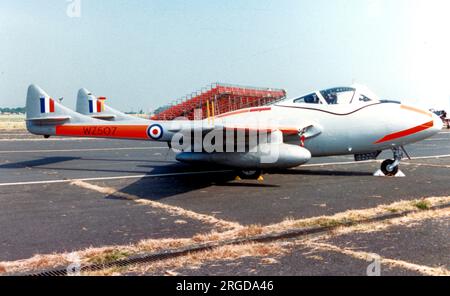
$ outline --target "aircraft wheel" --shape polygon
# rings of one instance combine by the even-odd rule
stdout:
[[[390,170],[389,171],[389,166],[390,166],[396,161],[389,159],[387,160],[386,160],[382,163],[381,168],[382,172],[387,176],[394,176],[398,173],[399,169],[398,165]]]
[[[241,179],[246,180],[244,179],[251,180],[255,180],[259,179],[262,174],[262,171],[260,170],[243,170],[238,172],[238,175]]]

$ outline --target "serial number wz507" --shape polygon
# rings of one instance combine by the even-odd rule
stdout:
[[[83,134],[86,136],[106,136],[106,137],[115,135],[117,130],[117,127],[111,127],[107,126],[103,127],[99,126],[95,126],[91,127],[84,127],[83,130]]]

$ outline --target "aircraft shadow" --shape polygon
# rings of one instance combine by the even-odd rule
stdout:
[[[327,170],[316,170],[296,169],[293,169],[289,170],[282,170],[270,171],[270,173],[282,175],[300,175],[321,176],[345,176],[349,177],[354,176],[373,176],[373,173],[368,172],[354,171],[349,171]]]
[[[104,172],[111,173],[152,175],[207,171],[211,173],[199,174],[194,174],[145,178],[140,179],[119,190],[124,193],[136,196],[142,199],[154,200],[158,200],[215,186],[220,187],[233,187],[240,188],[244,187],[253,188],[277,188],[281,186],[253,181],[232,182],[235,178],[236,174],[232,171],[220,171],[226,169],[222,167],[214,166],[194,166],[173,162],[159,161],[161,163],[167,163],[167,165],[150,165],[151,162],[158,163],[158,161],[127,160],[124,161],[143,162],[147,163],[144,165],[137,165],[133,167],[138,169],[103,168],[72,166],[65,165],[64,167],[50,167],[51,165],[75,160],[82,160],[107,162],[111,159],[91,159],[80,157],[47,157],[41,159],[0,165],[0,169],[10,169],[37,168],[41,170],[75,171],[86,172]],[[289,169],[291,170],[272,170],[267,173],[282,175],[340,176],[370,176],[373,174],[366,172],[323,170]],[[118,199],[113,195],[105,197],[109,199]],[[111,160],[115,162],[119,162],[119,160]],[[210,171],[219,171],[213,173]],[[210,194],[214,194],[213,190]]]
[[[156,201],[182,194],[209,188],[213,186],[222,187],[251,187],[262,188],[260,189],[279,187],[278,185],[273,185],[261,183],[256,183],[256,181],[232,182],[235,178],[235,174],[232,172],[220,172],[197,175],[191,175],[167,177],[143,178],[125,187],[120,189],[120,192],[126,193],[144,199]],[[113,195],[106,197],[110,199],[116,199]],[[211,189],[209,194],[214,195],[214,191]]]
[[[113,162],[135,162],[154,163],[164,163],[171,164],[180,163],[174,160],[155,160],[135,159],[123,159],[101,158],[84,158],[83,156],[82,160],[89,161],[94,161]]]
[[[205,189],[213,186],[230,187],[241,187],[271,188],[279,186],[250,181],[240,182],[232,182],[235,178],[236,174],[228,169],[218,166],[195,166],[174,162],[137,160],[132,162],[142,162],[146,164],[132,166],[128,169],[120,169],[119,165],[112,168],[106,168],[96,167],[89,162],[89,167],[67,164],[56,166],[56,164],[77,160],[108,162],[111,159],[98,159],[78,157],[46,157],[42,159],[11,163],[0,165],[0,169],[21,169],[32,168],[40,170],[87,172],[130,174],[154,175],[186,173],[193,172],[194,174],[171,176],[166,176],[146,178],[140,179],[125,187],[120,189],[121,192],[127,193],[143,199],[157,200],[197,190]],[[162,163],[168,165],[151,165],[152,162],[157,163]],[[113,195],[105,197],[111,199],[117,199]],[[209,172],[204,174],[195,174],[197,172],[203,172],[205,171]],[[111,160],[116,164],[120,160]],[[83,177],[82,173],[79,177]]]
[[[0,164],[0,169],[15,169],[30,168],[42,166],[55,164],[74,160],[78,160],[82,158],[78,157],[47,157],[41,159],[28,161],[13,163],[9,163],[1,165]]]

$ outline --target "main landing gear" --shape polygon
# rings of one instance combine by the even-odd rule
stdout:
[[[411,159],[407,152],[406,151],[403,146],[399,147],[396,147],[392,148],[393,154],[393,159],[389,159],[384,161],[381,165],[381,171],[384,176],[404,176],[404,174],[399,170],[399,166],[401,161],[404,157],[405,154],[409,160],[410,159]]]
[[[263,176],[263,174],[262,170],[242,170],[237,172],[237,176],[236,179],[239,180],[255,180],[262,181],[264,180],[262,174]]]

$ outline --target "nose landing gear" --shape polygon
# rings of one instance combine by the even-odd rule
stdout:
[[[395,161],[391,159],[387,159],[389,160],[385,160],[381,165],[381,170],[385,176],[394,176],[398,173],[399,169],[399,165],[395,165]]]
[[[384,161],[381,165],[381,171],[379,171],[374,175],[377,176],[387,176],[391,177],[395,176],[398,177],[402,177],[406,176],[399,170],[399,165],[401,161],[404,157],[405,154],[409,160],[410,159],[411,159],[407,152],[406,151],[403,146],[399,147],[396,147],[392,148],[393,154],[393,158],[395,159],[389,159]]]

